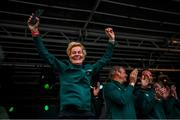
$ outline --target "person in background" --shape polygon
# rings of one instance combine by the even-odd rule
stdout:
[[[161,81],[157,81],[153,83],[153,87],[155,91],[155,100],[153,106],[153,112],[152,117],[155,119],[167,119],[166,114],[165,116],[165,112],[163,106],[163,87],[164,87],[162,82]]]
[[[101,115],[104,103],[103,92],[102,93],[103,86],[99,83],[101,82],[97,82],[96,86],[92,87],[92,95],[93,95],[92,99],[92,103],[93,111],[95,114],[95,118],[100,118],[100,114]]]
[[[135,102],[137,117],[139,119],[164,119],[165,117],[164,111],[161,105],[159,98],[155,95],[155,91],[153,87],[152,86],[152,81],[153,79],[151,71],[147,70],[143,70],[145,71],[142,71],[141,77],[140,79],[141,83],[140,87],[136,87],[134,93],[136,97],[136,102]]]
[[[134,106],[134,96],[133,94],[134,86],[136,83],[138,72],[137,68],[136,70],[135,68],[130,74],[129,81],[129,83],[126,87],[127,77],[127,76],[125,68],[121,66],[115,66],[111,69],[110,74],[110,80],[104,86],[104,94],[106,105],[106,118],[109,119],[136,119],[136,114]]]
[[[108,43],[106,51],[104,55],[98,60],[93,64],[84,64],[84,61],[86,56],[86,52],[85,48],[82,43],[78,42],[70,42],[68,45],[67,50],[67,54],[69,58],[69,60],[64,60],[58,59],[47,50],[42,41],[41,35],[39,29],[39,25],[40,19],[37,17],[35,18],[37,22],[33,25],[31,21],[34,19],[33,14],[29,17],[28,21],[28,25],[29,29],[31,32],[33,40],[38,51],[41,57],[50,65],[56,70],[59,71],[60,91],[60,113],[59,118],[72,118],[76,119],[83,118],[90,118],[94,117],[94,116],[91,111],[91,103],[90,82],[92,78],[92,76],[96,73],[111,60],[113,49],[115,46],[115,33],[114,33],[112,28],[106,28],[105,30],[106,36],[109,38]]]
[[[161,76],[160,74],[159,78],[159,82],[160,80],[163,84],[163,105],[165,113],[167,117],[167,119],[180,119],[180,101],[177,94],[175,83],[171,81],[167,75]]]

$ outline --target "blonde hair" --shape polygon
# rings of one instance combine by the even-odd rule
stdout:
[[[68,45],[68,47],[66,51],[68,56],[70,56],[71,52],[71,50],[73,47],[77,47],[78,46],[82,48],[83,54],[85,57],[86,55],[87,54],[84,46],[79,42],[70,42]]]

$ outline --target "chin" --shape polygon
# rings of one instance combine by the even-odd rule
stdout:
[[[80,65],[84,62],[82,61],[72,61],[73,64]]]
[[[78,65],[82,65],[82,63],[74,63],[72,64]]]

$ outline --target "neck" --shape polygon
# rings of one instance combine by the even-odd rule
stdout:
[[[150,88],[150,86],[148,85],[146,86],[141,86],[141,88],[146,89],[146,88]]]
[[[123,79],[122,81],[118,76],[116,76],[112,79],[120,83],[121,85],[123,83]]]

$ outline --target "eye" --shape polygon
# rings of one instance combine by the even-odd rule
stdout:
[[[72,51],[72,54],[75,54],[75,51]]]

